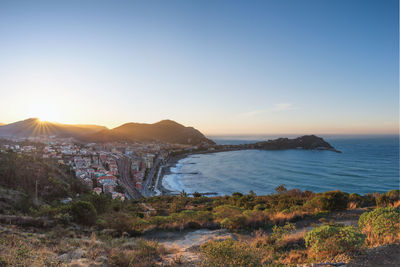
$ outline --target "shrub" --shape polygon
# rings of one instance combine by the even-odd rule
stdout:
[[[400,199],[400,191],[398,190],[392,190],[385,193],[380,195],[381,196],[376,197],[376,205],[380,207],[385,207],[393,204]]]
[[[307,247],[309,247],[311,253],[310,255],[317,259],[331,258],[339,254],[345,253],[357,250],[361,247],[365,239],[365,235],[361,234],[355,227],[351,226],[342,226],[322,225],[324,226],[317,227],[310,231],[305,235],[305,243]]]
[[[111,250],[109,258],[109,262],[110,266],[127,267],[133,266],[138,267],[156,266],[156,264],[161,255],[165,253],[165,249],[156,242],[142,240],[138,238],[133,245],[132,249],[126,250],[120,248]]]
[[[273,233],[272,232],[271,236],[275,241],[277,243],[281,242],[284,236],[286,236],[291,233],[295,231],[296,229],[294,224],[287,222],[286,223],[284,226],[280,226],[274,225],[272,229]]]
[[[132,216],[122,212],[116,212],[108,214],[106,216],[102,216],[104,217],[104,221],[100,226],[104,228],[110,228],[115,230],[119,233],[122,234],[120,233],[126,232],[131,235],[138,235],[143,229],[147,224],[147,221],[135,216]]]
[[[89,193],[91,194],[87,194],[84,196],[84,200],[89,202],[94,206],[96,210],[99,215],[104,213],[109,210],[109,209],[111,205],[111,200],[112,200],[110,196],[106,194],[101,194],[99,195],[95,193]]]
[[[365,202],[363,197],[358,194],[354,193],[353,193],[349,195],[348,204],[349,208],[352,208],[350,209],[361,207],[365,205],[364,201]]]
[[[73,218],[74,221],[80,224],[89,225],[93,225],[96,221],[97,217],[97,213],[95,208],[94,207],[90,202],[84,201],[76,201],[78,202],[73,202],[71,205],[71,214]]]
[[[198,192],[197,191],[193,193],[193,197],[201,197],[202,195]]]
[[[349,199],[349,195],[347,193],[336,190],[337,191],[330,191],[320,194],[319,194],[306,203],[306,206],[310,207],[315,208],[322,211],[346,210]]]
[[[203,262],[205,266],[261,266],[259,257],[250,247],[247,243],[236,241],[231,240],[233,239],[227,239],[223,241],[212,241],[201,245],[200,250],[203,256]]]
[[[221,221],[221,227],[225,228],[232,231],[236,231],[240,229],[242,229],[246,227],[246,217],[242,215],[238,215],[240,216],[230,217],[232,218],[226,218]]]
[[[370,212],[365,212],[360,216],[358,224],[361,231],[367,235],[368,245],[372,246],[377,245],[388,244],[400,241],[400,210],[395,208],[378,208]]]

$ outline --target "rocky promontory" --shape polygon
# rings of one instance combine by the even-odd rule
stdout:
[[[271,150],[278,150],[295,149],[318,150],[327,150],[336,152],[340,152],[322,138],[314,135],[307,135],[292,139],[286,138],[280,138],[252,144],[260,149]]]

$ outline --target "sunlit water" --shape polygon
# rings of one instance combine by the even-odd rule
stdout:
[[[287,150],[283,151],[269,151],[255,150],[224,152],[209,154],[193,155],[183,159],[171,170],[172,174],[164,176],[163,185],[167,188],[174,191],[199,192],[216,192],[222,195],[237,192],[247,193],[251,190],[258,194],[267,194],[273,192],[276,186],[283,184],[289,189],[296,188],[318,192],[338,189],[347,192],[363,193],[374,192],[381,192],[399,188],[399,139],[395,136],[390,137],[350,138],[326,138],[326,140],[344,153],[336,153],[328,151]],[[238,140],[215,140],[219,143],[232,144],[245,142]]]

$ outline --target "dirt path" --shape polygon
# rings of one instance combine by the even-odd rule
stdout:
[[[185,264],[185,266],[195,266],[200,260],[198,252],[201,245],[211,240],[224,240],[230,238],[236,240],[237,238],[235,234],[229,233],[224,229],[216,230],[201,229],[193,231],[171,232],[163,232],[155,233],[151,235],[146,237],[146,239],[155,240],[161,245],[165,246],[172,253],[166,256],[164,260],[167,263],[180,262]]]
[[[174,260],[182,262],[188,266],[194,266],[200,261],[198,252],[200,245],[210,240],[222,240],[230,238],[236,239],[247,240],[253,238],[251,234],[236,234],[230,233],[224,229],[217,230],[199,229],[200,230],[190,231],[189,230],[178,232],[162,232],[162,231],[149,234],[144,238],[151,240],[155,240],[172,252],[166,257],[166,261],[172,263]],[[322,225],[321,218],[326,221],[330,221],[332,220],[336,223],[341,223],[347,225],[357,225],[358,219],[361,214],[367,210],[365,209],[356,209],[337,212],[333,212],[319,217],[307,217],[296,222],[296,232],[302,232],[311,230],[317,225]]]
[[[346,265],[346,267],[374,267],[378,266],[391,267],[396,267],[400,266],[400,245],[394,244],[390,245],[369,249],[363,253],[357,256]]]

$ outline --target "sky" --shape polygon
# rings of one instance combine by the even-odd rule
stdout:
[[[98,124],[112,128],[127,122],[153,123],[165,119],[171,119],[188,126],[192,126],[209,135],[228,134],[376,134],[399,133],[399,3],[395,0],[296,0],[234,1],[230,0],[174,1],[106,1],[98,0],[38,1],[0,0],[0,122],[9,123],[33,117],[65,123]]]

